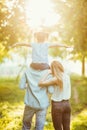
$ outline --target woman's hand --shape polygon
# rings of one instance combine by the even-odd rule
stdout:
[[[38,83],[39,87],[44,87],[42,82],[41,81]]]

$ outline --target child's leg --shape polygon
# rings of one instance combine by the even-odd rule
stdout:
[[[31,62],[30,67],[36,70],[41,70],[50,69],[50,66],[46,63],[32,63]]]
[[[30,130],[31,126],[32,118],[35,112],[34,109],[30,108],[29,106],[25,106],[23,117],[23,125],[22,130]]]
[[[38,110],[36,113],[36,129],[34,130],[43,130],[46,119],[47,108],[41,110]]]

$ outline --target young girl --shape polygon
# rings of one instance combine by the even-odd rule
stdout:
[[[12,47],[21,46],[25,46],[32,47],[32,62],[30,66],[33,68],[38,70],[39,69],[40,70],[49,69],[48,58],[48,48],[55,47],[66,47],[67,49],[68,46],[60,44],[50,44],[46,42],[48,38],[48,33],[47,33],[40,31],[35,33],[34,32],[34,37],[36,41],[32,43],[28,44],[30,43],[27,44],[23,43],[19,44],[21,43],[17,44],[16,44]]]
[[[53,61],[51,64],[51,71],[50,71],[44,75],[44,78],[43,76],[39,83],[39,86],[44,87],[51,85],[52,85],[56,86],[54,87],[54,91],[52,97],[51,96],[52,104],[52,113],[51,113],[52,115],[53,125],[55,129],[56,130],[70,130],[70,117],[71,109],[69,101],[71,94],[71,87],[70,78],[67,72],[64,68],[61,63],[57,61]],[[48,76],[49,75],[50,75],[51,73],[52,77],[50,80],[46,80]]]

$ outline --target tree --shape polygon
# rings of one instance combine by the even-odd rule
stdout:
[[[19,41],[21,41],[25,39],[29,39],[30,37],[29,38],[30,33],[29,26],[26,24],[26,20],[24,6],[24,0],[14,0],[16,1],[4,0],[4,1],[2,0],[0,3],[0,9],[1,7],[0,16],[0,51],[1,49],[0,54],[0,61],[2,61],[4,57],[8,56],[9,49],[9,45],[11,47],[13,44]]]
[[[75,56],[82,61],[82,74],[84,77],[85,73],[85,60],[87,57],[87,28],[86,30],[87,26],[87,12],[86,14],[87,10],[87,1],[83,0],[79,2],[81,3],[77,6],[76,15],[78,17],[75,17],[75,22],[74,26],[75,30],[74,37],[74,44],[75,48],[73,52],[74,53],[74,57]]]
[[[85,75],[85,60],[87,56],[87,1],[85,0],[75,1],[77,0],[70,0],[72,1],[68,0],[64,1],[62,0],[56,1],[58,0],[53,0],[53,1],[55,5],[55,9],[57,13],[61,15],[61,19],[60,20],[56,26],[56,29],[59,33],[63,41],[66,43],[74,46],[74,50],[72,52],[74,60],[75,59],[77,58],[77,59],[82,61],[82,75]]]

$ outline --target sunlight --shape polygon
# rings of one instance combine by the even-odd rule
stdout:
[[[16,6],[17,1],[15,0],[11,0],[13,1],[6,0],[6,5],[10,11],[15,4]]]
[[[43,26],[47,26],[45,27],[50,26],[52,26],[56,24],[60,18],[60,16],[54,12],[53,7],[53,5],[50,0],[32,0],[28,1],[28,0],[27,1],[25,5],[26,14],[27,24],[33,29]]]

